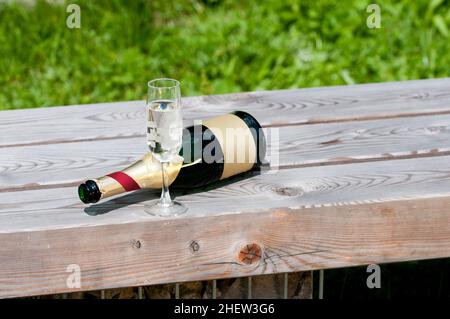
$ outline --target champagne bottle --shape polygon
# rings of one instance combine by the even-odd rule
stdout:
[[[244,111],[237,111],[204,121],[201,125],[196,125],[188,127],[184,130],[182,146],[178,157],[171,161],[167,169],[170,187],[186,189],[200,187],[250,170],[260,165],[265,156],[266,146],[265,138],[260,125],[254,117]],[[162,185],[161,163],[153,157],[151,153],[147,153],[139,160],[121,171],[115,172],[99,178],[87,181],[79,186],[78,191],[80,200],[85,203],[94,203],[105,198],[122,193],[145,188],[161,189]]]

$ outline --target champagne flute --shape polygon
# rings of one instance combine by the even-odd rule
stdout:
[[[169,177],[167,173],[167,168],[171,160],[177,157],[182,145],[182,135],[183,127],[181,109],[180,82],[176,80],[165,78],[151,80],[148,84],[147,111],[147,142],[150,150],[155,158],[161,163],[162,177],[162,191],[160,199],[149,203],[145,207],[145,211],[151,215],[164,216],[176,216],[184,213],[188,210],[184,205],[171,199],[169,191]]]

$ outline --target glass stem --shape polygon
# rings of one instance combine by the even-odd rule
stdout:
[[[160,201],[161,205],[165,206],[167,207],[172,205],[172,202],[169,191],[169,180],[167,174],[167,167],[169,163],[167,162],[161,162],[162,174],[162,180],[163,184],[162,187],[162,191]]]

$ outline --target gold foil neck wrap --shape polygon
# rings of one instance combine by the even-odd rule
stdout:
[[[122,170],[122,172],[133,178],[142,189],[148,188],[149,189],[158,189],[162,188],[162,178],[161,163],[153,157],[151,153],[148,153],[139,160],[133,164]],[[101,199],[125,192],[125,191],[121,184],[111,177],[107,176],[103,176],[95,180],[101,192]],[[169,164],[167,167],[167,175],[169,178],[169,185],[172,184],[178,175],[183,163],[183,158],[177,155]]]
[[[125,191],[121,185],[120,183],[119,183],[114,179],[108,176],[104,176],[94,180],[99,188],[101,193],[101,199],[115,195],[122,193]]]
[[[222,149],[224,156],[224,169],[221,178],[222,179],[242,173],[250,170],[257,160],[257,148],[251,131],[247,124],[239,117],[233,114],[226,114],[221,116],[210,119],[203,122],[204,126],[211,130],[217,139]]]

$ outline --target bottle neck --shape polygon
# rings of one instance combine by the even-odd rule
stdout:
[[[143,158],[119,172],[112,173],[97,179],[96,182],[100,190],[102,199],[108,197],[122,193],[139,189],[159,189],[163,186],[162,179],[161,163],[153,157],[151,153],[147,153]],[[178,156],[167,164],[167,175],[169,185],[173,183],[179,173],[183,163],[182,157]]]

